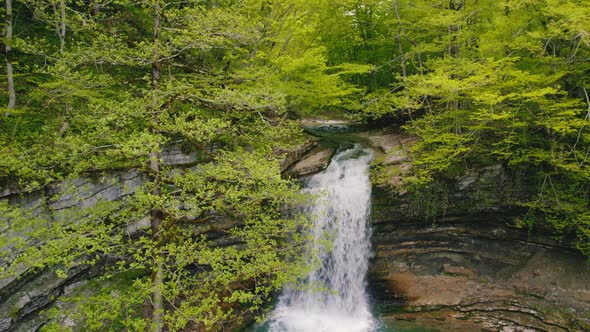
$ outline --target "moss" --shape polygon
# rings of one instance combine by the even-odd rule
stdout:
[[[433,223],[436,223],[437,218],[445,216],[449,208],[449,187],[447,184],[440,182],[435,182],[428,184],[413,188],[410,200],[411,200],[411,204],[418,212],[421,217],[425,220]]]

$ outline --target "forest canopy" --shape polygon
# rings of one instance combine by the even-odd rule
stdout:
[[[67,216],[46,214],[0,200],[1,263],[2,275],[19,275],[25,266],[32,272],[51,269],[61,278],[78,265],[101,266],[92,296],[69,299],[79,304],[72,314],[88,329],[179,330],[194,327],[217,329],[240,326],[242,316],[260,315],[275,291],[304,272],[300,246],[306,239],[295,235],[306,219],[298,215],[286,217],[283,210],[303,200],[295,183],[282,177],[279,163],[284,153],[304,140],[296,118],[326,114],[353,117],[385,125],[398,125],[421,140],[414,148],[414,190],[418,190],[438,179],[453,179],[470,169],[498,163],[528,178],[533,194],[517,202],[527,212],[516,222],[529,227],[539,221],[547,222],[560,234],[573,234],[581,251],[590,256],[590,24],[590,0],[448,0],[442,1],[422,0],[241,0],[137,0],[6,0],[2,9],[3,43],[0,98],[0,185],[25,192],[42,191],[57,183],[137,168],[146,181],[117,202],[103,201]],[[174,146],[198,157],[180,170],[164,162],[165,152]],[[204,235],[203,225],[227,235],[231,243],[212,245],[212,238]],[[145,226],[131,236],[125,230],[143,220]],[[99,311],[106,302],[112,310]],[[46,325],[47,330],[62,328],[57,325]],[[48,205],[59,198],[47,197]]]

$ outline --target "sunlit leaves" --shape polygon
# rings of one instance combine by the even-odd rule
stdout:
[[[466,168],[502,163],[513,169],[527,169],[531,179],[543,174],[546,181],[539,181],[540,203],[531,199],[521,203],[529,209],[527,220],[544,219],[562,233],[576,233],[579,237],[579,247],[588,249],[587,224],[586,218],[589,174],[587,170],[590,147],[588,105],[587,59],[590,54],[586,24],[582,24],[587,9],[583,1],[552,1],[462,2],[465,6],[458,10],[439,5],[412,4],[396,1],[400,15],[395,29],[409,35],[410,44],[401,44],[402,48],[411,49],[418,54],[429,54],[429,60],[423,59],[423,70],[417,72],[407,66],[407,76],[396,75],[398,82],[388,97],[379,97],[366,109],[371,115],[404,114],[411,119],[405,128],[422,139],[415,147],[414,172],[425,182],[442,177],[455,177]],[[418,19],[420,12],[427,19]],[[409,33],[410,26],[416,30]]]
[[[303,200],[293,182],[281,178],[277,154],[301,142],[301,128],[287,117],[308,108],[340,105],[342,99],[359,91],[341,78],[370,70],[369,66],[342,65],[331,68],[326,63],[325,51],[314,37],[318,25],[315,5],[302,1],[251,1],[237,2],[180,2],[124,1],[85,3],[64,2],[67,12],[76,9],[80,16],[66,15],[67,39],[56,40],[53,30],[41,24],[42,35],[22,31],[18,46],[22,55],[35,61],[23,93],[29,102],[0,122],[0,181],[25,190],[44,189],[58,192],[38,212],[8,204],[4,199],[0,205],[2,234],[0,246],[15,249],[5,258],[6,273],[17,274],[27,269],[45,270],[67,279],[70,268],[97,268],[102,276],[70,297],[53,317],[60,319],[65,312],[87,330],[144,330],[150,323],[148,305],[156,287],[164,293],[166,329],[236,327],[242,315],[261,315],[273,292],[287,282],[294,282],[304,269],[300,256],[306,238],[297,232],[307,221],[294,214],[287,218],[283,212]],[[133,169],[142,185],[122,189],[118,200],[94,197],[56,213],[52,208],[59,197],[76,194],[60,187],[61,181],[115,174]],[[27,3],[27,10],[48,12],[43,22],[55,23],[63,18],[49,2]],[[171,166],[165,154],[174,147],[191,156],[186,164]],[[150,229],[149,216],[155,210],[162,214],[161,227]],[[161,163],[161,171],[149,170],[150,153]],[[163,284],[154,284],[151,277],[160,267],[164,275]],[[161,17],[159,35],[153,38],[154,17]],[[65,328],[58,324],[47,324],[47,330]]]

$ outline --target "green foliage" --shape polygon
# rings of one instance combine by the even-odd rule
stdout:
[[[47,196],[40,206],[18,207],[0,199],[0,243],[4,275],[16,275],[24,271],[52,270],[61,278],[77,267],[87,265],[105,268],[93,294],[72,297],[72,314],[89,330],[144,330],[155,326],[160,312],[152,313],[156,296],[163,299],[162,317],[166,330],[234,328],[245,314],[264,314],[263,305],[283,283],[294,281],[303,270],[300,255],[305,238],[296,231],[307,221],[299,216],[285,217],[282,210],[306,198],[299,195],[295,184],[281,178],[276,154],[301,142],[301,130],[291,117],[318,111],[359,111],[364,118],[406,120],[404,129],[422,139],[414,147],[414,176],[408,181],[422,192],[416,204],[423,206],[428,219],[444,211],[447,198],[433,180],[455,179],[467,169],[499,163],[515,169],[523,167],[536,182],[539,195],[516,202],[528,211],[519,224],[529,227],[539,218],[551,223],[560,235],[576,234],[580,251],[590,255],[589,176],[590,127],[588,2],[584,1],[403,1],[347,0],[343,1],[263,0],[227,1],[100,1],[14,0],[17,17],[13,47],[17,108],[0,112],[0,184],[26,191],[59,189],[59,195],[79,195],[72,184],[78,179],[111,174],[119,170],[137,169],[146,183],[140,188],[129,188],[123,200],[98,200],[49,214],[47,208],[61,199]],[[175,145],[198,156],[191,164],[176,168],[165,164],[164,152]],[[390,181],[382,174],[374,175],[382,185]],[[0,103],[9,97],[2,89]],[[57,322],[46,329],[63,328]]]
[[[66,278],[71,271],[84,265],[103,271],[95,287],[67,300],[75,304],[52,314],[56,321],[46,327],[47,331],[64,329],[59,321],[65,314],[75,319],[81,330],[136,330],[155,329],[161,316],[166,330],[233,328],[245,317],[263,315],[273,293],[302,274],[305,236],[299,232],[308,220],[296,214],[286,218],[283,212],[308,198],[302,197],[296,184],[281,177],[277,153],[302,143],[302,133],[297,123],[288,119],[292,114],[323,107],[340,107],[361,91],[343,78],[371,70],[370,66],[347,64],[327,65],[326,50],[316,38],[320,23],[313,4],[302,1],[269,1],[217,2],[119,1],[111,2],[31,1],[19,1],[16,8],[27,20],[17,24],[16,57],[28,66],[16,66],[18,102],[17,109],[2,113],[0,120],[0,182],[3,186],[57,193],[55,197],[45,197],[37,207],[16,206],[3,199],[0,203],[2,277],[38,271],[55,271],[57,278]],[[144,184],[136,188],[126,188],[122,199],[91,197],[74,185],[81,177],[99,180],[128,169],[137,169]],[[175,145],[198,156],[190,165],[167,166],[165,152]],[[75,203],[71,206],[51,210],[68,199]],[[155,312],[157,298],[162,299],[163,306]]]
[[[414,147],[414,171],[419,183],[428,186],[432,181],[456,178],[468,169],[500,163],[514,169],[527,168],[530,178],[537,179],[539,195],[516,203],[528,210],[525,225],[537,219],[549,222],[560,235],[578,235],[578,246],[588,254],[588,210],[590,174],[587,169],[590,150],[588,80],[588,60],[590,53],[588,30],[582,21],[588,9],[587,1],[548,1],[533,4],[529,1],[450,1],[446,3],[431,1],[395,1],[393,8],[385,9],[382,15],[389,15],[390,42],[398,42],[397,65],[393,69],[395,79],[387,90],[383,88],[369,96],[365,113],[372,118],[388,117],[408,120],[404,129],[422,139]]]
[[[300,199],[296,188],[277,174],[278,164],[257,153],[225,152],[215,163],[174,175],[166,181],[174,184],[175,191],[155,197],[147,191],[137,191],[109,222],[123,228],[135,218],[140,218],[156,205],[167,213],[160,237],[168,239],[163,243],[154,241],[148,229],[141,230],[137,239],[124,236],[108,237],[101,247],[102,257],[114,261],[106,267],[107,273],[98,281],[99,289],[86,289],[83,295],[65,299],[76,303],[73,314],[89,330],[120,329],[143,330],[147,323],[142,317],[142,308],[150,299],[154,285],[149,274],[158,260],[162,260],[165,267],[164,277],[165,283],[161,286],[167,306],[165,313],[166,324],[171,331],[198,326],[217,329],[236,324],[245,313],[261,314],[272,293],[287,282],[294,282],[305,268],[297,245],[306,239],[297,235],[296,230],[306,224],[303,218],[288,219],[281,217],[280,209]],[[208,233],[221,233],[220,243]],[[72,250],[64,250],[65,255],[72,256]],[[120,281],[130,275],[134,276],[125,282]]]

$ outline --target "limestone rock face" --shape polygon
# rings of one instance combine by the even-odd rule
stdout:
[[[413,319],[416,325],[433,326],[427,322],[436,319],[446,321],[447,331],[461,330],[462,321],[493,331],[522,331],[526,329],[533,331],[590,331],[590,267],[582,255],[559,246],[550,236],[537,238],[535,242],[530,242],[526,231],[508,227],[501,219],[494,219],[495,215],[466,217],[459,221],[442,221],[436,226],[426,223],[400,221],[376,228],[373,235],[375,258],[370,268],[369,286],[373,297],[380,307],[382,315],[393,327],[406,325],[397,323]]]
[[[114,171],[109,173],[91,174],[87,177],[79,178],[49,185],[42,191],[27,191],[14,185],[5,185],[0,188],[0,198],[14,204],[33,209],[34,216],[42,216],[49,220],[67,220],[76,215],[75,210],[91,207],[100,201],[114,201],[121,200],[137,191],[147,181],[147,176],[135,168],[122,171]],[[48,320],[38,313],[54,304],[57,298],[73,284],[96,276],[100,271],[100,267],[76,266],[70,268],[66,278],[58,278],[53,270],[49,269],[31,273],[27,266],[22,266],[15,273],[0,280],[0,332],[9,331],[35,331]],[[201,155],[197,152],[183,152],[179,146],[172,146],[163,150],[162,157],[164,165],[181,168],[193,165],[201,160]],[[149,219],[130,221],[126,230],[129,235],[143,228],[149,228]],[[5,247],[0,249],[9,252],[13,249]],[[207,234],[212,233],[209,228],[202,231]],[[0,267],[8,263],[0,261]]]
[[[285,155],[280,164],[281,172],[285,171],[296,162],[300,161],[302,157],[312,149],[318,145],[317,140],[313,139],[308,139],[305,143],[289,151],[277,151],[278,155]]]
[[[191,165],[196,163],[202,159],[202,154],[198,151],[191,151],[185,153],[180,146],[174,146],[165,148],[162,154],[162,164],[166,166],[178,166]]]
[[[360,133],[358,135],[366,140],[368,145],[372,147],[375,152],[375,158],[374,165],[379,168],[378,175],[374,180],[374,185],[380,187],[387,187],[403,193],[405,183],[404,178],[411,175],[412,167],[412,158],[410,148],[418,141],[417,137],[400,133],[392,128]]]
[[[419,140],[417,137],[405,134],[398,133],[390,129],[375,131],[360,134],[361,137],[365,136],[368,140],[370,145],[376,150],[378,161],[386,165],[396,165],[411,160],[410,148]]]
[[[370,264],[369,281],[370,292],[382,319],[394,329],[412,329],[418,327],[440,331],[590,331],[590,265],[566,238],[557,242],[550,231],[538,225],[532,232],[514,227],[514,219],[523,212],[513,203],[532,194],[525,175],[507,171],[501,164],[468,170],[463,176],[433,183],[427,190],[419,193],[407,193],[402,189],[406,178],[411,175],[411,145],[416,142],[415,138],[386,131],[368,135],[369,142],[377,151],[378,183],[374,185],[372,203],[373,243],[374,258]]]
[[[77,209],[91,207],[100,201],[118,201],[134,193],[146,183],[148,177],[135,168],[107,173],[95,174],[50,185],[43,191],[27,191],[15,185],[0,185],[0,199],[7,200],[11,203],[33,209],[35,215],[55,220],[63,220],[72,216]],[[55,304],[58,297],[70,292],[75,292],[79,285],[101,273],[101,265],[92,268],[85,266],[74,266],[67,272],[67,278],[57,278],[55,272],[50,269],[31,273],[27,266],[23,266],[13,275],[0,279],[0,332],[9,331],[35,331],[48,321],[40,312]],[[283,171],[296,162],[296,171],[303,175],[319,171],[327,167],[334,150],[322,149],[308,153],[319,144],[312,138],[292,151],[275,151],[285,157],[280,167]],[[171,171],[180,174],[183,168],[192,167],[205,159],[202,151],[185,151],[181,145],[171,145],[163,150],[162,159],[164,165],[173,167]],[[238,225],[235,221],[215,219],[213,223],[200,225],[196,231],[206,235],[211,241],[212,245],[226,246],[232,244],[227,236],[227,230]],[[143,229],[150,228],[149,216],[138,220],[130,220],[124,231],[130,236]],[[72,324],[71,319],[64,317],[63,328]],[[9,252],[12,248],[0,248]],[[0,267],[8,263],[0,261]]]
[[[335,152],[335,149],[331,147],[317,147],[312,150],[305,155],[302,159],[294,163],[286,172],[290,175],[294,177],[300,177],[308,175],[319,172],[327,168],[329,164],[331,159]]]

